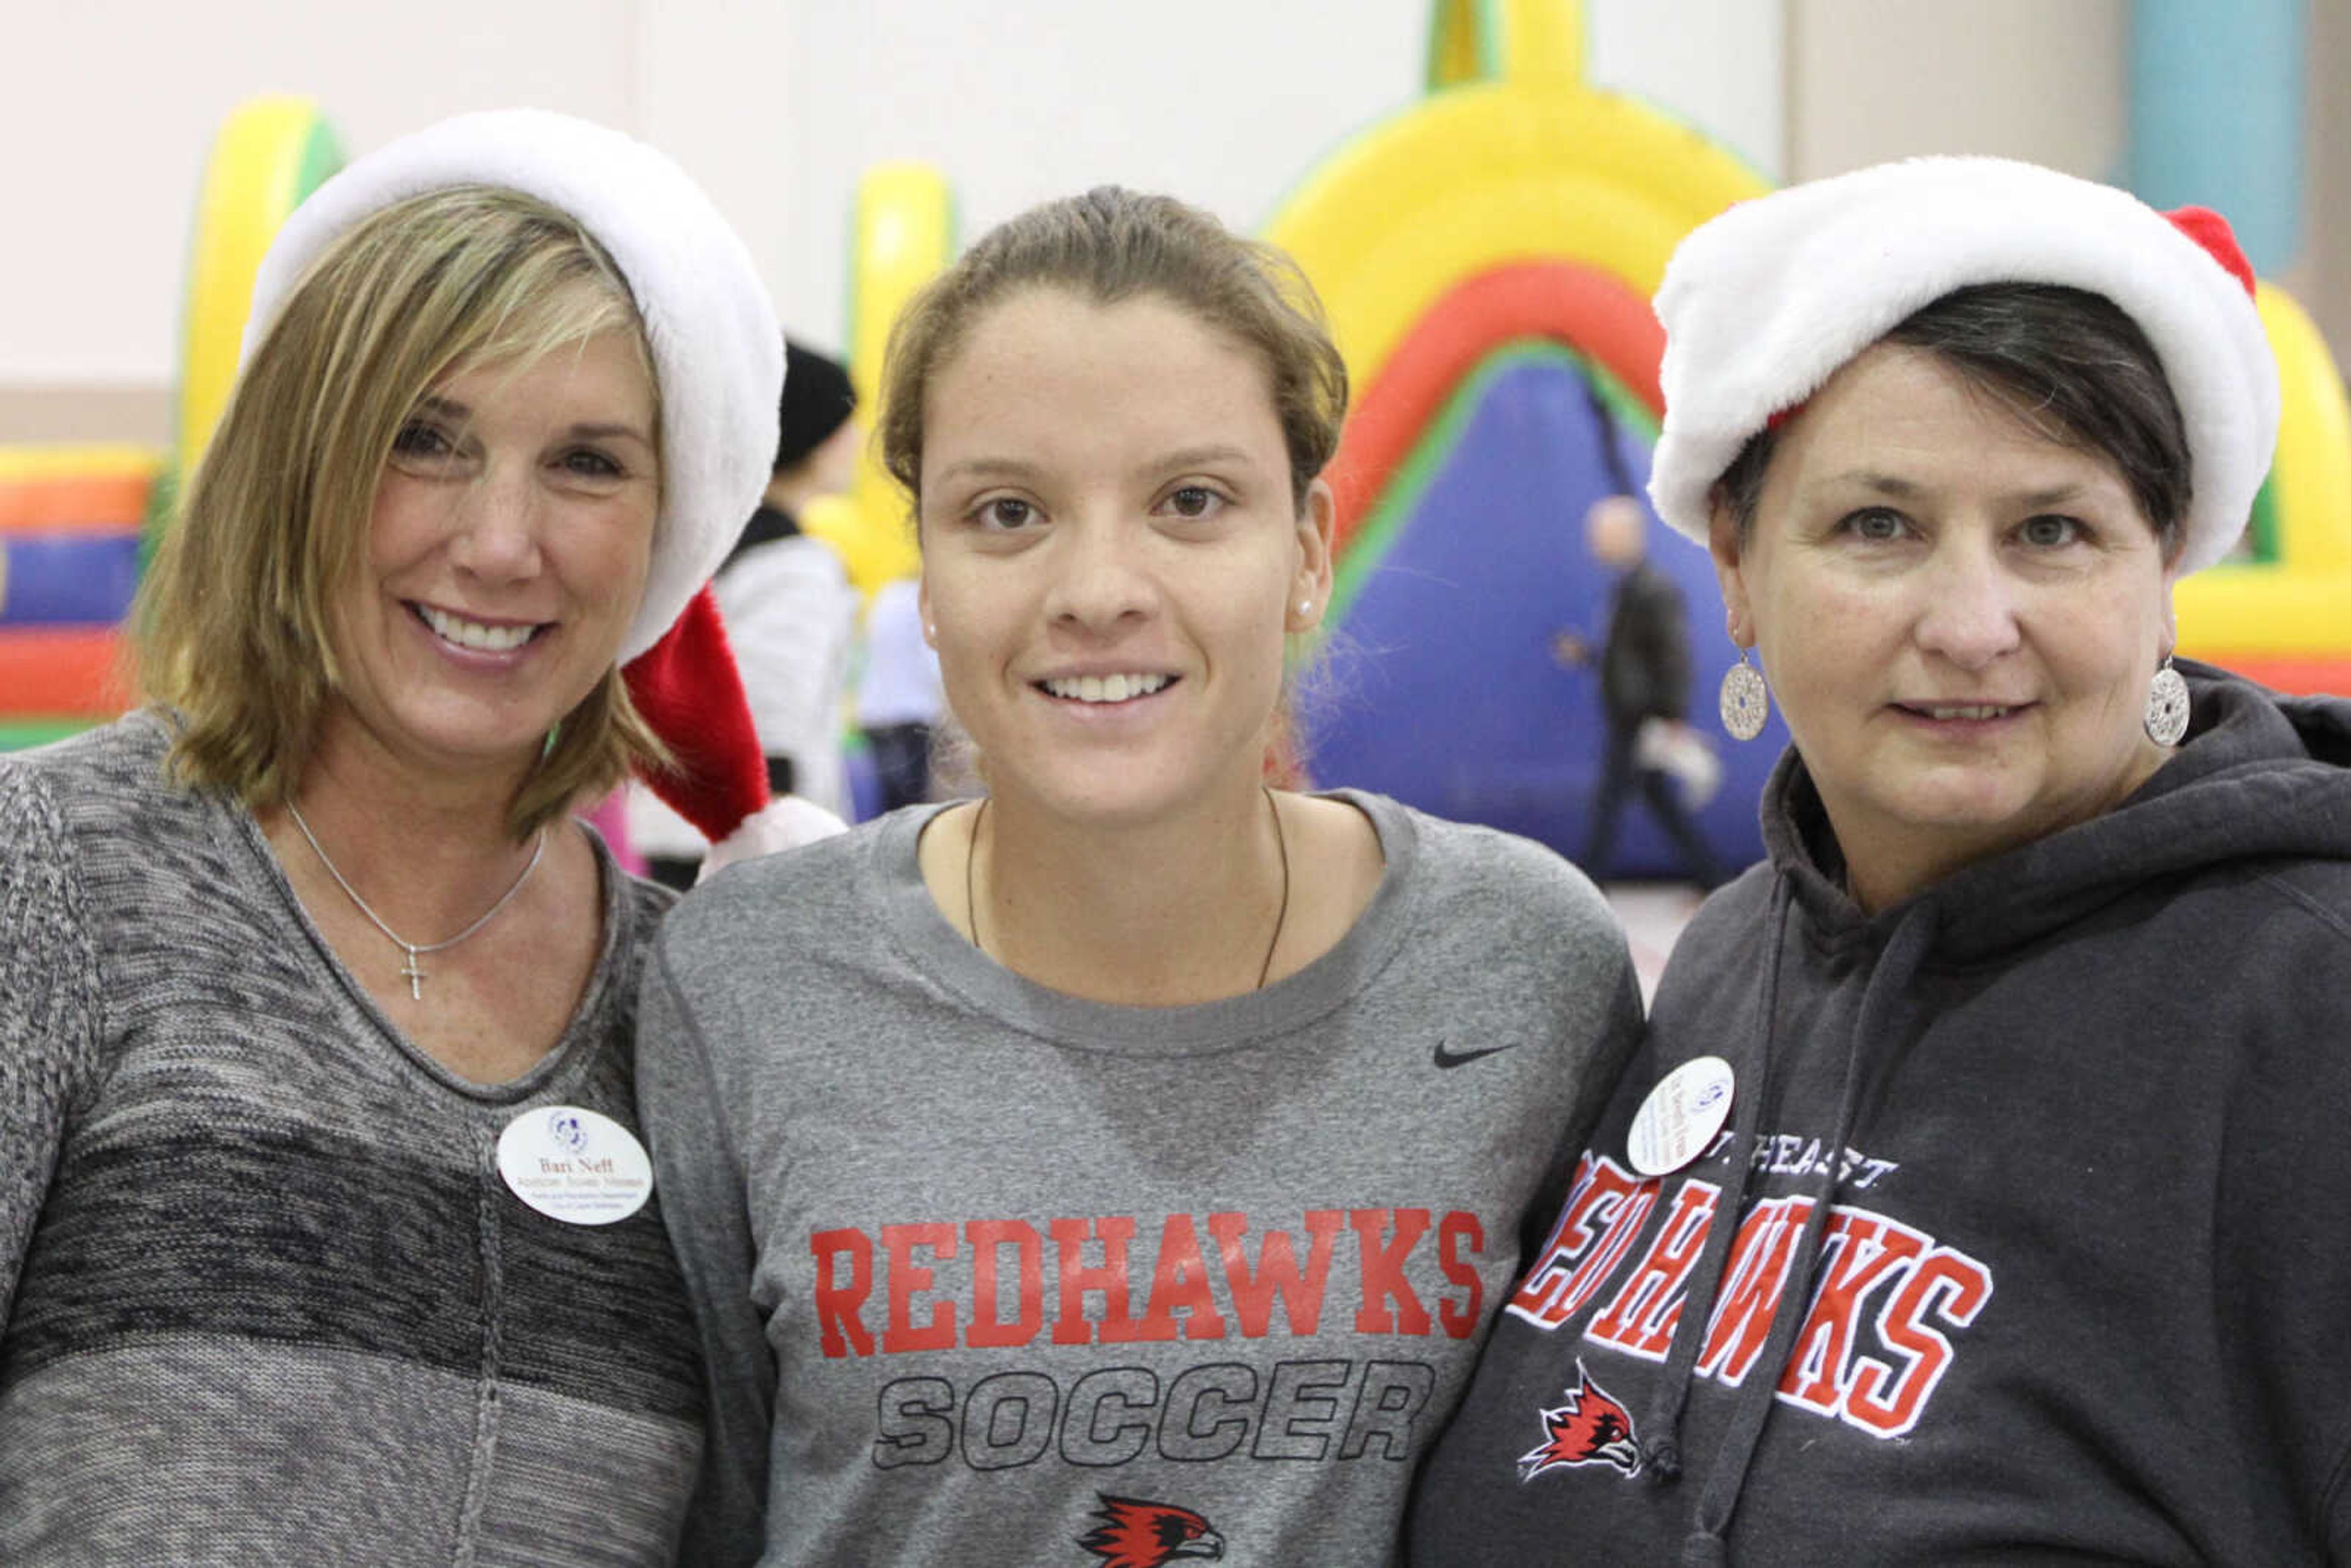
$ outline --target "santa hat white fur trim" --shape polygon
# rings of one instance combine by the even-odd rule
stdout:
[[[359,160],[320,186],[285,223],[259,268],[243,347],[249,359],[293,286],[329,242],[375,210],[424,192],[457,184],[484,184],[520,190],[573,215],[606,248],[630,285],[647,332],[663,404],[663,499],[643,604],[620,649],[623,663],[651,647],[721,563],[762,497],[776,446],[784,352],[775,308],[742,242],[701,189],[665,155],[618,131],[546,110],[512,110],[464,114],[404,137]]]
[[[847,831],[847,823],[829,810],[797,795],[788,794],[775,798],[762,810],[744,819],[735,831],[715,844],[702,864],[695,881],[702,882],[728,865],[790,849]]]
[[[1679,532],[1706,543],[1710,488],[1771,416],[1811,398],[1837,370],[1918,308],[1962,287],[2000,282],[2049,283],[2101,294],[2134,319],[2155,349],[2184,419],[2193,470],[2179,570],[2185,574],[2220,559],[2243,529],[2274,449],[2281,409],[2277,370],[2254,304],[2237,277],[2163,215],[2123,191],[2026,163],[1991,158],[1923,158],[1885,164],[1781,191],[1735,206],[1688,235],[1672,256],[1655,304],[1668,338],[1660,376],[1667,406],[1648,490],[1661,517]]]

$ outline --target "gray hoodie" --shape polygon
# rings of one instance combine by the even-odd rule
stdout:
[[[1466,1405],[1424,1473],[1409,1532],[1416,1563],[2231,1563],[2264,1568],[2350,1561],[2351,1263],[2351,702],[2281,699],[2221,672],[2188,665],[2195,723],[2187,745],[2119,809],[1970,868],[1875,917],[1850,903],[1813,783],[1792,753],[1775,774],[1763,810],[1770,862],[1709,902],[1676,950],[1656,998],[1649,1035],[1602,1119],[1549,1243],[1505,1310]],[[1672,1068],[1711,1054],[1736,1070],[1730,1121],[1690,1165],[1646,1178],[1631,1166],[1626,1137],[1636,1110]]]

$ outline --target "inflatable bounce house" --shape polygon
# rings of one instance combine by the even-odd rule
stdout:
[[[1558,4],[1440,4],[1435,12],[1425,102],[1355,137],[1300,184],[1267,234],[1298,257],[1324,298],[1357,397],[1332,476],[1341,499],[1340,572],[1321,689],[1310,685],[1301,714],[1305,754],[1318,780],[1374,788],[1444,816],[1489,823],[1580,853],[1602,762],[1604,734],[1596,676],[1552,657],[1558,632],[1603,640],[1613,574],[1587,554],[1583,517],[1595,499],[1644,486],[1662,403],[1656,378],[1664,338],[1647,304],[1672,251],[1688,229],[1766,187],[1761,178],[1699,133],[1642,104],[1584,85],[1578,8]],[[1716,735],[1726,778],[1698,821],[1721,855],[1738,864],[1761,854],[1753,805],[1784,732],[1740,748],[1719,739],[1711,695],[1736,652],[1723,632],[1719,594],[1707,554],[1653,525],[1648,555],[1684,590],[1694,674],[1692,717]],[[1617,874],[1671,874],[1672,851],[1645,810],[1626,810],[1615,863]]]
[[[1662,405],[1656,379],[1663,336],[1647,305],[1674,246],[1690,228],[1768,184],[1724,148],[1660,111],[1584,81],[1582,11],[1567,0],[1437,0],[1423,101],[1355,135],[1297,183],[1265,232],[1299,258],[1323,298],[1355,387],[1355,403],[1332,476],[1340,497],[1340,574],[1328,631],[1300,698],[1301,754],[1316,782],[1375,788],[1437,813],[1520,831],[1572,855],[1583,849],[1604,745],[1596,677],[1552,656],[1558,632],[1602,637],[1613,576],[1587,554],[1583,517],[1601,496],[1643,487]],[[2351,694],[2351,413],[2327,348],[2290,298],[2264,283],[2260,304],[2286,382],[2286,427],[2241,559],[2199,575],[2179,591],[2182,649],[2286,689]],[[953,253],[952,203],[936,175],[904,166],[874,171],[862,188],[853,242],[852,367],[869,407],[885,326],[904,297]],[[1698,821],[1726,860],[1761,856],[1754,803],[1785,735],[1777,720],[1751,745],[1724,737],[1712,711],[1714,688],[1735,656],[1706,554],[1654,526],[1649,554],[1685,591],[1695,676],[1691,716],[1712,738],[1724,779]],[[901,501],[876,472],[819,523],[866,587],[913,565]],[[1617,875],[1678,875],[1673,849],[1644,810],[1627,809],[1617,844]]]
[[[127,703],[120,632],[152,530],[167,520],[173,476],[196,461],[234,382],[255,276],[276,230],[296,205],[340,165],[338,143],[313,104],[298,99],[273,98],[250,101],[227,120],[208,157],[196,214],[183,312],[175,447],[169,453],[120,445],[0,449],[0,750],[38,744],[114,717]]]
[[[1573,855],[1582,848],[1604,745],[1595,677],[1553,657],[1558,633],[1601,637],[1612,578],[1586,554],[1583,517],[1593,499],[1643,485],[1658,418],[1661,335],[1647,305],[1673,247],[1691,227],[1767,184],[1716,142],[1657,110],[1583,80],[1582,13],[1573,0],[1437,0],[1424,100],[1356,134],[1298,183],[1265,232],[1299,257],[1324,298],[1357,395],[1332,477],[1341,497],[1339,582],[1327,632],[1299,698],[1300,752],[1316,782],[1375,788],[1437,813],[1525,832]],[[2293,300],[2265,282],[2259,301],[2285,382],[2284,428],[2241,558],[2191,579],[2177,593],[2183,650],[2288,690],[2351,693],[2351,412],[2327,347]],[[0,452],[0,745],[28,744],[99,720],[120,707],[114,626],[126,605],[164,455],[115,450]],[[333,141],[308,104],[273,99],[238,111],[213,154],[197,223],[176,463],[199,451],[232,375],[253,270],[277,221],[336,164]],[[904,299],[956,252],[953,195],[933,170],[896,164],[868,172],[854,211],[848,351],[862,401],[872,410],[886,330]],[[1725,777],[1698,820],[1726,860],[1761,854],[1753,805],[1784,731],[1740,746],[1719,733],[1711,694],[1734,655],[1706,555],[1656,527],[1650,555],[1685,591],[1695,676],[1691,718],[1711,736]],[[868,592],[916,566],[903,499],[870,462],[852,494],[810,507],[803,526],[841,550],[854,582]],[[1627,810],[1618,842],[1617,875],[1675,875],[1672,850],[1645,810]]]

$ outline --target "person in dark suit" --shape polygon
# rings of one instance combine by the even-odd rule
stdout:
[[[1684,725],[1691,678],[1684,598],[1678,584],[1646,558],[1647,517],[1641,501],[1622,493],[1601,497],[1586,513],[1587,547],[1596,562],[1621,571],[1612,594],[1607,629],[1597,660],[1606,732],[1604,762],[1580,864],[1595,882],[1605,877],[1624,806],[1635,785],[1677,849],[1692,881],[1709,892],[1724,881],[1723,868],[1664,770],[1650,758],[1641,742],[1644,727],[1655,722]],[[1565,632],[1554,642],[1562,663],[1578,666],[1593,662],[1589,645]]]

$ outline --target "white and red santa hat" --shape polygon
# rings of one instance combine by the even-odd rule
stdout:
[[[2123,191],[2021,162],[1982,157],[1929,157],[1890,162],[1780,191],[1734,206],[1687,235],[1670,260],[1654,305],[1667,335],[1661,372],[1666,411],[1648,490],[1662,519],[1702,545],[1708,540],[1710,490],[1751,436],[1813,395],[1839,369],[1913,313],[1957,288],[1993,283],[2046,283],[2100,294],[2133,318],[2155,350],[2184,420],[2192,469],[2179,570],[2193,571],[2221,559],[2243,529],[2274,451],[2280,415],[2278,371],[2252,298],[2255,278],[2223,218],[2200,208],[2161,214]]]
[[[467,183],[520,190],[573,216],[605,248],[628,283],[643,323],[662,396],[663,487],[643,601],[619,650],[634,704],[681,765],[645,780],[716,844],[714,862],[818,836],[806,802],[782,802],[769,812],[765,763],[708,582],[758,504],[770,476],[783,375],[783,340],[772,302],[742,241],[705,194],[674,162],[650,146],[605,127],[540,110],[464,113],[393,141],[329,178],[287,219],[259,267],[243,348],[247,360],[267,333],[286,296],[331,242],[372,212],[425,192]]]

